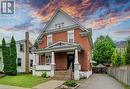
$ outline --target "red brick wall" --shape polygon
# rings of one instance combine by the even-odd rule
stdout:
[[[58,41],[62,41],[67,42],[67,32],[65,30],[64,32],[54,33],[52,37],[52,39],[54,43]]]
[[[81,70],[84,71],[91,70],[90,63],[90,61],[88,59],[88,51],[91,51],[91,47],[88,39],[86,36],[82,37],[80,35],[81,30],[79,29],[75,29],[74,32],[75,42],[80,44],[84,50],[82,53],[79,53],[79,61],[82,66],[81,65]]]
[[[39,65],[45,65],[45,55],[39,55]]]
[[[90,61],[88,59],[88,51],[91,51],[91,47],[88,39],[86,36],[82,37],[80,35],[81,30],[78,28],[74,30],[74,34],[75,42],[81,45],[84,50],[82,53],[79,53],[79,61],[82,66],[81,65],[81,70],[84,71],[91,70],[90,63]],[[67,67],[67,55],[64,53],[58,53],[60,54],[56,53],[55,56],[56,56],[55,60],[56,58],[56,62],[57,66],[56,64],[56,69],[66,69]],[[52,35],[52,39],[54,43],[58,41],[63,41],[67,42],[67,31],[65,31],[63,32],[53,33]],[[47,36],[44,36],[41,43],[39,45],[40,48],[43,48],[47,46]]]
[[[55,58],[56,66],[56,70],[63,70],[67,69],[67,53],[65,52],[61,52],[59,53],[55,53]]]

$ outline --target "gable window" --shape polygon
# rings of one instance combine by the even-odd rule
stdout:
[[[46,65],[50,65],[51,63],[51,54],[45,54],[45,63]]]
[[[22,66],[22,60],[23,59],[19,58],[17,59],[18,63],[17,65],[20,67]]]
[[[52,44],[52,35],[48,35],[47,38],[47,44],[48,46]]]
[[[23,52],[24,52],[24,45],[22,44],[20,44],[20,51]]]
[[[70,30],[72,31],[68,31],[68,42],[70,43],[74,43],[74,30]]]
[[[60,28],[64,27],[64,22],[60,23],[55,24],[55,27],[60,29]]]

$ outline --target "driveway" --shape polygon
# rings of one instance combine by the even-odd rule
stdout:
[[[103,74],[93,74],[90,78],[83,83],[78,89],[124,89],[122,85],[114,79],[107,75]]]

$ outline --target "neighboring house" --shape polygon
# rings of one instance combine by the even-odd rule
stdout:
[[[25,45],[24,47],[25,43],[25,40],[19,40],[21,41],[16,41],[17,57],[17,61],[16,59],[17,65],[17,72],[25,72],[25,47],[24,49]],[[29,60],[30,71],[31,73],[33,61],[35,56],[31,53],[31,52],[30,50],[29,56],[30,62]],[[4,70],[3,69],[3,60],[4,59],[0,59],[0,63],[1,65],[2,64],[1,66],[0,64],[0,68],[1,68],[0,71]],[[1,50],[0,53],[0,57],[2,57],[2,49],[0,49]],[[32,45],[33,44],[29,43],[30,49],[31,50]],[[9,45],[8,43],[7,45]]]
[[[124,49],[126,47],[127,41],[119,41],[115,43],[117,48],[119,49],[117,50],[121,53]]]
[[[65,12],[60,9],[57,9],[56,11],[41,33],[37,39],[35,43],[35,46],[37,43],[38,48],[32,50],[34,54],[35,53],[36,58],[34,61],[33,75],[35,76],[39,76],[44,72],[46,72],[48,76],[55,77],[55,76],[57,77],[61,75],[66,73],[65,71],[72,69],[72,72],[75,80],[79,80],[82,77],[89,77],[92,73],[92,69],[90,61],[91,61],[92,42],[91,35],[92,35],[91,30],[89,30],[84,27]],[[66,76],[63,76],[63,80],[64,78]]]

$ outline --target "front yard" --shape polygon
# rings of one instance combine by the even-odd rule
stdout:
[[[45,78],[32,76],[31,74],[19,74],[16,76],[7,76],[0,78],[0,84],[10,85],[15,86],[23,87],[30,88],[36,85],[49,81],[49,79]]]

